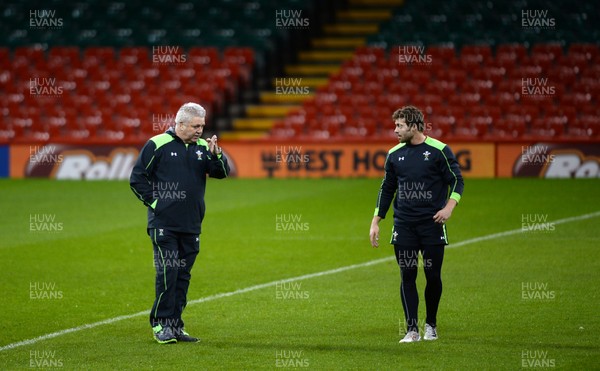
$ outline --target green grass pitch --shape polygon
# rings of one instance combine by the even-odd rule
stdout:
[[[22,369],[41,366],[96,370],[183,369],[271,369],[282,368],[382,370],[401,369],[495,370],[549,367],[572,370],[598,368],[600,323],[600,251],[600,182],[596,180],[466,180],[465,194],[448,225],[451,246],[446,250],[443,272],[444,290],[438,316],[439,341],[400,345],[402,313],[399,297],[399,273],[389,241],[392,224],[391,211],[382,223],[381,248],[371,249],[367,236],[380,179],[332,180],[245,180],[209,181],[200,255],[194,268],[189,300],[208,298],[189,305],[184,314],[188,331],[202,338],[201,344],[157,345],[152,339],[146,313],[87,328],[81,326],[149,310],[153,299],[153,266],[150,240],[145,234],[145,209],[123,182],[57,182],[41,180],[0,180],[0,291],[0,369]],[[420,316],[424,317],[424,276],[421,270],[418,283],[421,297]],[[374,264],[361,265],[323,275],[317,273],[377,260]],[[57,336],[47,337],[22,345],[22,341],[58,332]],[[285,283],[275,281],[311,274],[315,275]],[[517,232],[524,225],[534,231]]]

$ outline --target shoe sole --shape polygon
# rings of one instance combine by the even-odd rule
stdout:
[[[439,339],[436,337],[434,338],[424,338],[424,340],[429,341],[434,341]]]
[[[201,339],[193,340],[194,341],[188,340],[183,340],[179,339],[176,341],[184,343],[197,343],[201,342]]]
[[[166,340],[162,340],[162,341],[154,337],[154,340],[158,342],[156,343],[163,344],[173,344],[177,343],[177,339],[173,338],[173,339]]]

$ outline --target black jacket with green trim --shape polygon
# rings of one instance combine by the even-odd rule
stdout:
[[[416,145],[408,143],[401,143],[391,149],[388,153],[385,164],[385,175],[378,195],[375,215],[384,218],[393,200],[394,204],[394,222],[416,222],[432,218],[436,213],[446,205],[449,197],[459,202],[463,192],[464,184],[459,165],[454,155],[448,146],[440,141],[427,136],[423,143]]]
[[[221,179],[227,177],[230,170],[227,159],[223,154],[215,155],[209,151],[208,143],[203,139],[199,139],[196,143],[186,144],[170,129],[164,133],[153,137],[144,145],[134,166],[130,178],[130,186],[135,195],[148,207],[148,228],[161,228],[178,232],[197,234],[201,233],[201,225],[205,212],[205,204],[204,199],[207,173],[210,177]]]

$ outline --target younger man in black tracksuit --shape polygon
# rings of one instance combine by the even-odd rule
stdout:
[[[164,133],[151,138],[142,149],[130,176],[130,186],[134,193],[148,208],[148,223],[147,230],[153,244],[156,273],[156,297],[150,315],[150,322],[154,332],[154,337],[159,343],[192,342],[200,341],[185,332],[181,316],[187,302],[187,293],[190,281],[192,267],[199,252],[201,225],[205,211],[204,198],[207,174],[214,178],[225,178],[229,172],[228,162],[218,145],[216,136],[206,140],[200,138],[205,124],[205,109],[194,103],[186,103],[179,110],[175,119],[176,125]]]
[[[445,223],[450,217],[454,208],[460,200],[463,190],[463,181],[459,166],[453,153],[444,143],[424,135],[423,113],[413,106],[406,106],[396,111],[392,116],[400,143],[389,151],[385,165],[385,175],[379,193],[376,207],[370,230],[370,239],[373,246],[378,247],[379,221],[384,218],[394,198],[394,226],[391,242],[394,246],[396,258],[401,270],[401,296],[407,327],[407,334],[400,342],[412,342],[420,340],[418,325],[418,306],[419,300],[416,284],[420,251],[427,282],[425,293],[426,307],[425,340],[436,340],[438,336],[436,327],[437,321],[436,315],[442,291],[441,270],[445,246],[448,242]]]

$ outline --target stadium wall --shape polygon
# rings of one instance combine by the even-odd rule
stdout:
[[[290,142],[254,141],[250,142],[226,142],[222,144],[232,168],[232,176],[244,178],[263,178],[308,177],[312,178],[333,177],[345,178],[362,177],[381,178],[387,152],[395,144],[391,142],[360,142],[356,143],[340,142],[308,143]],[[556,142],[521,142],[499,143],[449,142],[450,146],[457,157],[465,177],[479,178],[510,177],[575,178],[600,178],[600,146],[596,143]],[[136,143],[119,145],[67,144],[18,144],[0,147],[0,176],[15,178],[46,178],[66,180],[128,179],[142,144]]]

